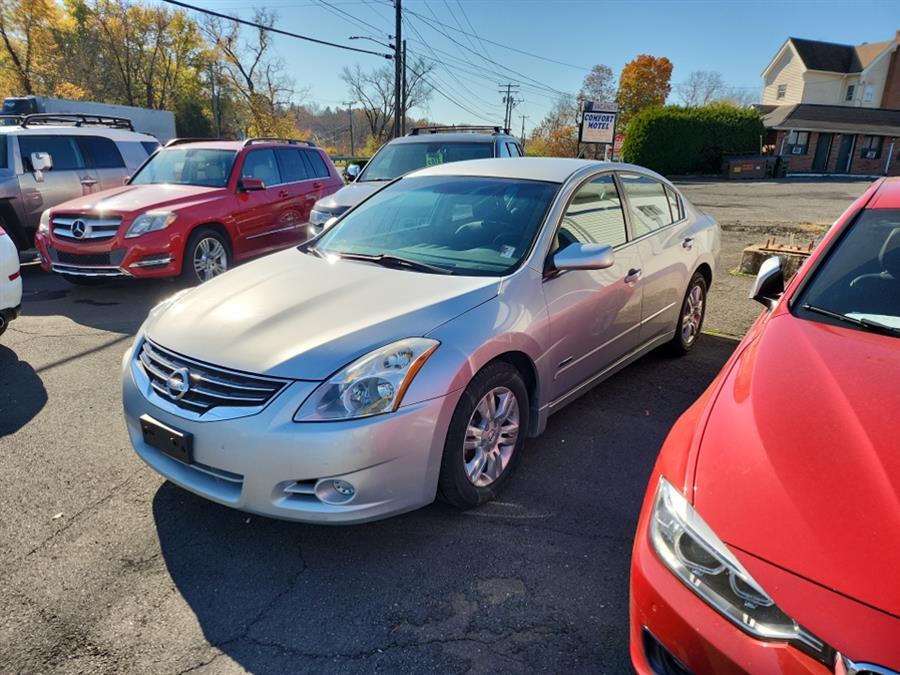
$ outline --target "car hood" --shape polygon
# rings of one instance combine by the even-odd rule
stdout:
[[[186,185],[157,184],[153,185],[128,185],[107,190],[77,198],[55,207],[54,211],[77,212],[88,212],[105,211],[121,213],[133,213],[174,207],[204,199],[215,198],[227,193],[226,189],[211,187]]]
[[[357,182],[349,184],[343,187],[336,192],[321,199],[316,203],[315,208],[328,211],[343,211],[356,205],[375,192],[386,185],[389,181],[368,181],[364,182]]]
[[[390,269],[363,262],[327,261],[292,248],[242,266],[185,293],[152,312],[145,325],[145,336],[166,348],[199,360],[243,371],[297,379],[322,380],[372,349],[408,337],[425,335],[439,325],[496,296],[500,283],[496,278],[437,275]]]
[[[900,338],[798,319],[787,313],[775,316],[735,362],[716,399],[701,442],[695,478],[695,506],[700,514],[726,543],[835,591],[900,617],[900,584],[894,583],[900,564],[900,438],[897,421],[900,404]]]

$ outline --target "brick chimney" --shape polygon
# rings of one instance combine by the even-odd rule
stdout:
[[[881,101],[880,108],[900,109],[900,30],[896,30],[894,50],[892,54]]]

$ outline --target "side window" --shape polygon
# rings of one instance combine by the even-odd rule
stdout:
[[[680,220],[684,217],[682,202],[676,192],[668,186],[664,186],[669,203],[672,222],[676,222]]]
[[[32,171],[30,155],[35,152],[46,152],[50,154],[53,162],[52,171],[84,169],[85,165],[84,159],[73,137],[60,135],[49,136],[21,134],[18,138],[22,161],[27,171]]]
[[[157,142],[151,141],[141,141],[140,144],[144,149],[148,156],[154,152],[161,145]]]
[[[663,185],[650,177],[638,174],[621,173],[620,177],[625,195],[629,204],[635,237],[639,237],[666,226],[672,222],[668,198]]]
[[[312,150],[301,150],[301,151],[310,163],[312,167],[314,177],[323,178],[327,178],[330,174],[319,152]]]
[[[7,168],[8,164],[8,154],[7,134],[0,134],[0,168]]]
[[[242,177],[258,178],[263,180],[266,186],[278,185],[282,182],[276,162],[274,151],[271,149],[265,149],[261,150],[255,150],[248,153],[245,159],[242,170]]]
[[[88,164],[93,168],[99,169],[112,168],[125,168],[125,163],[119,150],[111,139],[97,136],[82,136],[77,138],[77,142],[82,154],[87,160]]]
[[[299,150],[292,148],[278,148],[275,151],[283,181],[287,183],[297,182],[305,180],[311,177],[308,171],[307,164],[303,162],[302,157]]]
[[[571,201],[562,220],[554,249],[563,248],[574,242],[599,244],[617,246],[627,241],[624,215],[620,198],[613,177],[608,174],[594,179],[580,188]]]
[[[509,156],[514,157],[519,157],[524,156],[519,146],[515,143],[507,142],[506,144]]]
[[[505,143],[499,143],[498,154],[497,156],[502,158],[511,156],[509,150],[509,144],[504,142]]]

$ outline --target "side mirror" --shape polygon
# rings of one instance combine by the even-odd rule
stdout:
[[[613,248],[607,245],[595,244],[585,244],[576,242],[555,253],[552,259],[553,268],[557,271],[596,270],[606,269],[614,265],[615,260]]]
[[[34,172],[40,172],[52,169],[53,163],[51,155],[47,152],[33,152],[30,156],[31,165]]]
[[[328,230],[331,227],[337,222],[338,218],[337,216],[333,216],[326,221],[323,226],[322,231]]]
[[[768,310],[772,310],[784,291],[784,277],[780,257],[768,257],[760,267],[749,296],[752,299],[763,304]]]
[[[356,180],[361,172],[361,167],[357,164],[350,164],[345,171],[346,176],[351,182]]]
[[[239,189],[242,191],[257,191],[267,189],[263,179],[250,177],[243,177],[239,184]]]

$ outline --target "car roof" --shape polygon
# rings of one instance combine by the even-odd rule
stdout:
[[[900,208],[900,177],[890,177],[883,180],[865,208],[896,209]]]
[[[214,149],[240,151],[244,148],[248,149],[281,147],[300,148],[319,150],[317,146],[300,142],[292,144],[281,141],[255,141],[251,144],[245,145],[245,141],[231,140],[194,140],[190,141],[180,142],[166,147],[180,148],[184,147],[204,149]]]
[[[473,176],[537,180],[556,183],[563,183],[579,171],[591,167],[601,169],[638,171],[665,181],[663,177],[645,168],[635,165],[624,163],[582,159],[526,157],[520,158],[502,158],[469,160],[447,163],[418,170],[406,176]]]
[[[496,138],[517,140],[508,134],[496,133],[460,132],[438,132],[436,133],[425,133],[403,136],[393,139],[389,144],[410,143],[491,143]]]
[[[159,142],[157,138],[149,134],[139,132],[101,126],[82,126],[41,124],[34,126],[24,127],[16,125],[0,125],[0,133],[20,135],[49,135],[60,135],[64,134],[71,135],[82,135],[101,136],[116,140],[124,141],[126,140]]]

